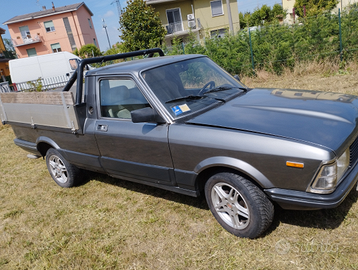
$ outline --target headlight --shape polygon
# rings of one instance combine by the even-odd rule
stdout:
[[[346,171],[349,165],[350,155],[349,148],[332,164],[324,165],[319,172],[314,181],[310,190],[311,192],[325,194],[333,192],[337,184]]]

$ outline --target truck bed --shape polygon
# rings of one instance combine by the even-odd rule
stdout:
[[[61,128],[70,129],[74,132],[79,129],[79,124],[74,105],[73,92],[12,92],[10,93],[0,93],[0,115],[3,123],[11,123],[28,124],[35,128],[39,126],[47,126]]]

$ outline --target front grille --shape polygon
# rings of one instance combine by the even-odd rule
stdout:
[[[358,137],[357,137],[354,142],[350,145],[349,149],[350,151],[350,161],[349,165],[350,167],[354,165],[358,159]]]

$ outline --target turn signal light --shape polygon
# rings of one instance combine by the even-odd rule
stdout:
[[[304,163],[294,162],[287,161],[286,164],[286,166],[290,167],[299,168],[304,168]]]

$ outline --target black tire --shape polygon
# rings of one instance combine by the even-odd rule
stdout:
[[[79,181],[81,178],[81,173],[79,169],[73,165],[68,162],[56,149],[50,148],[46,154],[46,162],[48,170],[51,176],[56,183],[60,186],[65,188],[69,188],[74,186],[79,183]]]
[[[208,205],[213,215],[222,227],[235,236],[247,238],[255,238],[262,234],[270,225],[272,222],[274,214],[274,207],[272,203],[260,189],[248,180],[241,176],[231,173],[218,173],[209,178],[205,185],[205,194]]]

